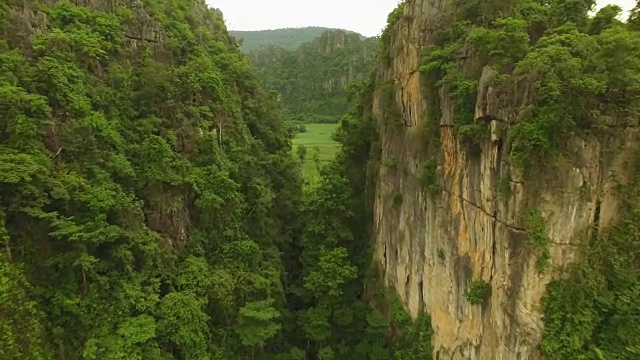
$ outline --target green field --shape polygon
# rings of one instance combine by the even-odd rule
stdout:
[[[295,155],[299,145],[303,145],[307,148],[307,152],[303,166],[303,174],[306,180],[310,182],[314,180],[319,174],[313,159],[314,148],[318,146],[320,156],[321,164],[324,165],[333,159],[340,148],[340,144],[332,140],[332,135],[337,128],[338,124],[305,124],[307,132],[297,134],[293,141],[293,150]]]

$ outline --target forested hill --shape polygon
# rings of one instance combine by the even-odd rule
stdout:
[[[284,265],[280,256],[298,235],[295,221],[300,190],[299,171],[290,154],[290,145],[277,104],[261,91],[250,63],[227,33],[221,13],[199,0],[148,0],[135,2],[79,0],[72,5],[67,1],[0,2],[0,283],[0,359],[40,360],[61,359],[239,359],[249,357],[253,346],[261,346],[278,332],[285,294],[283,284]]]
[[[290,140],[278,101],[261,89],[250,62],[227,33],[221,12],[207,8],[203,0],[77,1],[0,1],[0,360],[223,360],[382,359],[392,355],[396,345],[387,344],[390,326],[383,314],[369,307],[362,288],[369,264],[366,217],[359,200],[362,189],[342,175],[347,162],[335,163],[323,173],[322,185],[303,195],[298,161],[293,159]],[[394,343],[402,350],[430,329],[423,321],[423,332],[417,333],[407,315],[399,307],[394,312],[403,315]]]
[[[295,50],[303,43],[311,41],[320,36],[324,32],[330,30],[338,30],[322,27],[302,27],[300,28],[288,28],[267,30],[249,31],[230,31],[231,35],[242,40],[241,50],[248,53],[260,47],[267,46],[277,46],[289,50]]]
[[[337,122],[347,111],[349,107],[343,88],[348,84],[361,81],[368,78],[373,68],[377,45],[377,38],[363,38],[358,34],[337,30],[330,30],[322,33],[320,37],[303,44],[295,51],[289,51],[279,46],[262,47],[251,52],[249,56],[254,65],[258,68],[260,78],[267,89],[277,91],[283,104],[295,121],[306,122]]]

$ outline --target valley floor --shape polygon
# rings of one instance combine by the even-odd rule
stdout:
[[[314,152],[319,151],[320,164],[323,165],[331,161],[340,149],[340,144],[332,139],[333,134],[337,128],[339,124],[305,124],[306,132],[297,134],[293,141],[293,150],[296,154],[299,146],[304,145],[307,149],[307,153],[304,159],[303,166],[303,174],[307,182],[312,182],[319,177],[319,172],[314,160]]]

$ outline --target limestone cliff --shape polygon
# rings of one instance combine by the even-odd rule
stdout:
[[[236,38],[241,40],[241,44],[240,49],[246,53],[250,53],[261,48],[275,46],[289,51],[293,51],[300,47],[303,43],[312,41],[321,36],[324,32],[332,30],[341,30],[322,27],[306,27],[286,28],[266,30],[242,31],[230,30],[229,34]]]
[[[455,8],[455,0],[410,0],[405,3],[403,17],[393,26],[386,49],[388,60],[381,60],[377,67],[376,85],[393,82],[393,99],[401,115],[400,127],[385,127],[382,119],[390,117],[385,105],[385,92],[379,85],[374,93],[372,111],[379,124],[381,152],[380,164],[393,163],[394,167],[380,166],[376,174],[373,235],[376,261],[379,265],[385,283],[395,289],[403,303],[414,317],[423,310],[431,315],[434,332],[435,359],[541,359],[537,348],[544,329],[539,307],[547,283],[561,275],[560,269],[575,259],[579,242],[595,227],[606,227],[617,215],[618,204],[613,189],[616,179],[624,178],[630,148],[639,142],[636,124],[607,124],[601,130],[580,136],[566,136],[566,151],[559,160],[548,164],[530,180],[524,178],[520,169],[510,164],[511,140],[509,134],[512,125],[525,118],[535,96],[532,83],[520,80],[503,89],[494,88],[491,80],[494,75],[488,67],[483,70],[477,94],[475,121],[489,123],[492,135],[473,149],[464,145],[453,131],[453,106],[445,90],[439,93],[442,114],[438,128],[441,146],[425,150],[423,117],[428,110],[425,75],[419,71],[421,54],[425,46],[432,43],[435,30],[445,28],[451,23]],[[546,230],[550,240],[550,270],[542,273],[536,269],[536,253],[525,243],[526,231],[522,218],[529,209],[537,209],[546,220]],[[475,278],[491,284],[491,297],[481,306],[471,305],[463,295]],[[420,178],[424,161],[435,160],[440,191],[428,193],[423,190]],[[501,179],[508,179],[509,191],[499,191]],[[475,66],[472,55],[464,63]],[[400,207],[395,199],[403,199]]]
[[[261,47],[248,54],[253,64],[258,68],[261,79],[267,89],[276,91],[281,94],[283,103],[291,112],[296,120],[307,122],[337,122],[347,111],[349,106],[343,90],[347,84],[362,81],[368,78],[373,67],[377,42],[375,38],[362,39],[362,35],[339,30],[333,30],[325,32],[312,41],[304,43],[295,51],[289,51],[279,46]]]

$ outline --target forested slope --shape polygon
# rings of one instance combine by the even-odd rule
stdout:
[[[0,243],[0,359],[236,359],[250,353],[251,345],[260,345],[276,334],[280,325],[270,322],[279,316],[285,300],[281,254],[297,236],[296,214],[300,192],[299,172],[289,153],[290,146],[277,105],[261,92],[249,61],[229,39],[220,11],[207,8],[203,1],[184,0],[131,2],[125,1],[80,1],[81,8],[66,1],[1,2],[0,6]]]
[[[362,284],[369,260],[360,199],[351,195],[355,188],[341,173],[327,172],[321,186],[302,195],[299,164],[294,160],[279,104],[261,90],[250,63],[227,33],[221,13],[198,0],[146,1],[36,1],[0,3],[0,296],[0,358],[9,360],[90,359],[110,360],[203,359],[384,359],[395,351],[387,341],[388,320],[364,301]],[[402,327],[410,327],[412,322],[403,316]]]
[[[331,30],[339,30],[322,27],[315,27],[311,26],[309,27],[275,29],[267,30],[245,31],[236,30],[228,32],[237,39],[242,39],[242,44],[240,48],[243,52],[248,53],[262,47],[277,46],[292,51],[300,47],[303,43],[311,41],[321,36],[323,32]]]
[[[258,68],[261,81],[268,90],[276,90],[280,95],[280,100],[294,121],[305,122],[337,122],[349,110],[349,104],[344,92],[344,87],[348,84],[366,80],[373,68],[377,45],[377,38],[362,39],[360,35],[339,30],[325,31],[318,38],[303,44],[296,51],[289,51],[282,47],[274,46],[258,48],[249,54],[253,64]]]

